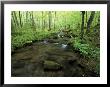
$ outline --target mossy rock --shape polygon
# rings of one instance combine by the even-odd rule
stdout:
[[[44,70],[48,70],[52,71],[55,70],[53,71],[61,70],[62,69],[62,65],[56,62],[48,60],[45,60],[44,63]]]

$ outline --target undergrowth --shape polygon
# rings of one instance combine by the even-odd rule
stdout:
[[[73,50],[79,51],[79,52],[84,58],[88,58],[91,59],[91,58],[98,63],[96,65],[95,67],[95,71],[98,75],[100,71],[100,48],[97,47],[89,44],[86,42],[88,41],[82,40],[81,39],[77,37],[75,38],[71,38],[70,40],[71,46],[75,49]]]
[[[18,29],[16,32],[16,33],[13,34],[12,32],[11,42],[12,41],[11,45],[12,49],[16,49],[17,48],[22,47],[26,44],[28,43],[28,44],[33,42],[34,41],[39,41],[46,38],[50,37],[52,33],[56,32],[54,31],[49,31],[49,32],[46,30],[34,30],[34,31],[31,29],[26,29],[25,31],[25,28],[23,32],[23,28],[21,32],[21,29]]]

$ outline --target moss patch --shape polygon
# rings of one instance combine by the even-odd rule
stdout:
[[[45,60],[44,63],[44,70],[60,70],[62,67],[63,66],[58,63],[53,61]]]

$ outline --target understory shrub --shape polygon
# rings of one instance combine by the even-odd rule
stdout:
[[[91,58],[93,58],[98,59],[100,55],[100,48],[92,46],[84,41],[78,38],[74,38],[73,40],[73,38],[69,41],[72,43],[72,47],[73,46],[75,50],[80,51],[80,53],[84,56]]]

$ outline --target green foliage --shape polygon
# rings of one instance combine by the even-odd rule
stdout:
[[[100,49],[97,47],[92,46],[84,41],[78,38],[73,39],[73,38],[69,41],[71,41],[72,45],[75,49],[76,50],[80,51],[80,53],[84,56],[91,58],[99,59],[100,53]]]
[[[100,74],[100,63],[97,63],[96,65],[95,72],[98,74]]]
[[[18,29],[15,34],[13,34],[11,39],[12,41],[11,45],[12,43],[12,48],[14,48],[14,49],[18,47],[22,47],[23,45],[28,43],[32,43],[32,41],[36,41],[34,40],[38,41],[48,37],[52,34],[50,33],[54,33],[50,31],[51,32],[41,30],[39,31],[37,30],[33,31],[30,29],[22,29],[22,32],[20,28],[19,31]]]
[[[70,44],[71,42],[71,46],[75,49],[73,50],[79,51],[82,56],[88,59],[91,59],[95,61],[96,63],[94,67],[94,72],[98,74],[100,74],[100,48],[97,47],[88,43],[86,42],[88,41],[82,40],[81,39],[77,37],[75,38],[71,38],[69,42]],[[92,65],[92,67],[93,67],[93,66]]]

